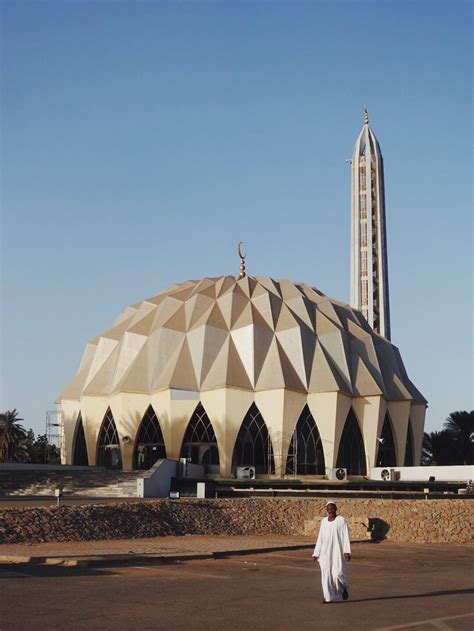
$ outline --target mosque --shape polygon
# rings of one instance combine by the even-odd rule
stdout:
[[[60,396],[64,464],[99,465],[117,469],[149,469],[159,458],[183,459],[203,466],[207,475],[233,477],[241,468],[252,467],[258,476],[323,476],[343,467],[352,476],[366,476],[372,467],[419,465],[427,402],[408,377],[398,350],[390,341],[383,161],[379,144],[370,126],[366,110],[364,126],[356,142],[352,162],[351,306],[328,297],[316,288],[303,283],[248,276],[239,243],[240,267],[239,277],[225,276],[181,282],[142,302],[127,307],[107,331],[87,343],[78,372]]]

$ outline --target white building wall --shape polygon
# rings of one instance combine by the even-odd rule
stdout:
[[[370,478],[374,480],[382,480],[382,471],[389,469],[394,469],[398,474],[398,479],[402,481],[429,481],[429,477],[433,477],[435,481],[453,481],[466,482],[470,480],[474,480],[474,465],[452,465],[450,466],[424,466],[402,467],[377,467],[371,469]]]

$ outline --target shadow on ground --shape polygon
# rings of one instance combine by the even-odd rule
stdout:
[[[361,602],[381,601],[388,600],[399,600],[430,597],[437,596],[448,596],[464,594],[474,594],[474,589],[459,589],[457,590],[449,590],[435,591],[419,594],[411,594],[387,596],[376,597],[372,598],[354,599],[345,602],[339,601],[333,604],[346,604],[350,602],[354,603]]]
[[[7,579],[10,581],[17,579],[22,580],[30,578],[75,578],[79,576],[91,576],[110,575],[116,573],[108,569],[103,569],[88,567],[67,567],[55,566],[20,564],[10,565],[0,564],[0,581]]]
[[[386,536],[390,529],[389,524],[383,520],[379,518],[368,518],[368,526],[367,530],[370,533],[371,541],[376,543],[385,540]]]

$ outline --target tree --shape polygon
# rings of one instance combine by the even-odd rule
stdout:
[[[29,429],[26,435],[26,439],[24,443],[26,449],[28,453],[28,461],[34,464],[60,464],[60,450],[56,445],[47,443],[47,438],[46,434],[39,435],[35,436],[34,430]]]
[[[32,455],[34,447],[35,439],[35,435],[33,430],[29,429],[26,433],[26,437],[24,443],[24,445],[29,455],[28,461],[32,462]]]
[[[25,443],[27,436],[27,432],[19,422],[24,420],[18,417],[18,413],[16,409],[0,413],[0,461],[5,462],[19,461],[23,462],[28,460],[28,452],[26,448]]]
[[[474,411],[469,412],[465,411],[458,411],[450,414],[446,420],[442,430],[424,434],[421,461],[422,465],[470,465],[474,464]]]
[[[48,444],[46,434],[38,434],[32,446],[31,457],[31,463],[37,463],[60,464],[60,452],[57,446],[53,444]]]
[[[452,433],[447,430],[429,432],[424,432],[421,461],[422,465],[448,465],[455,463],[451,461],[454,459],[453,446],[453,438]]]
[[[469,412],[465,411],[460,411],[452,412],[447,418],[444,424],[444,429],[452,433],[457,447],[458,464],[470,465],[474,464],[474,410]]]

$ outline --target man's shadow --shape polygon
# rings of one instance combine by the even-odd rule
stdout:
[[[378,518],[369,518],[368,521],[367,532],[371,533],[370,534],[370,540],[375,543],[382,541],[386,538],[387,533],[389,532],[390,528],[389,524],[383,520]]]
[[[384,600],[391,600],[406,599],[421,598],[437,596],[447,596],[463,594],[474,594],[474,589],[470,588],[465,589],[447,590],[429,592],[422,594],[410,594],[404,595],[384,596],[372,598],[353,599],[351,598],[349,602],[364,602]],[[338,602],[338,604],[348,604],[346,603],[342,603]]]

